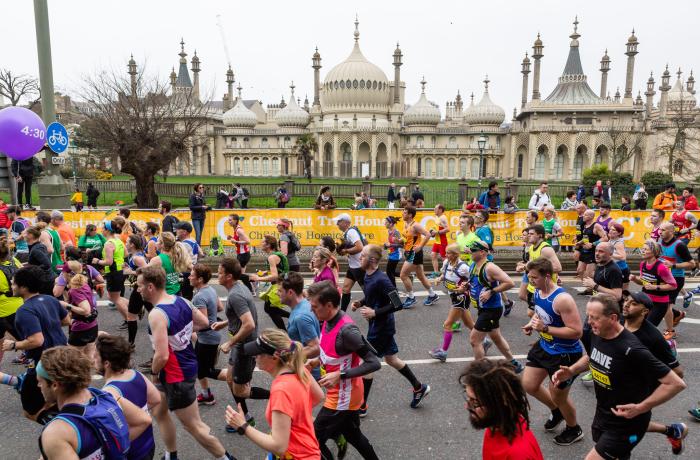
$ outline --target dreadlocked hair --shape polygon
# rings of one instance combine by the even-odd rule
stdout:
[[[461,385],[470,387],[492,421],[492,427],[497,430],[511,442],[516,435],[521,435],[520,426],[520,416],[524,419],[526,425],[529,430],[529,403],[525,392],[512,364],[504,360],[495,361],[484,359],[470,363],[458,378]]]

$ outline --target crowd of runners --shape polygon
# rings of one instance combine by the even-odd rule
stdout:
[[[487,209],[461,214],[458,229],[450,229],[442,204],[435,207],[437,229],[429,231],[416,221],[416,208],[408,206],[386,217],[387,241],[383,246],[368,243],[349,213],[334,217],[342,236],[339,242],[325,236],[314,249],[309,267],[314,272],[311,285],[301,276],[300,243],[287,219],[276,221],[278,234],[265,236],[260,246],[266,269],[250,271],[251,241],[237,214],[229,216],[228,240],[234,244],[236,256],[217,259],[215,275],[195,237],[192,223],[175,219],[167,202],[161,207],[162,225],[150,221],[143,228],[131,221],[128,208],[99,226],[88,225],[79,239],[59,211],[37,212],[33,221],[23,218],[20,206],[5,210],[10,230],[0,237],[0,320],[3,358],[27,367],[20,375],[0,372],[0,382],[17,389],[25,416],[44,427],[37,431],[41,456],[46,459],[93,458],[152,459],[156,454],[156,437],[162,439],[164,460],[177,459],[178,446],[190,440],[177,439],[176,422],[215,459],[235,459],[234,443],[216,438],[200,416],[199,405],[228,404],[225,415],[226,431],[247,437],[272,459],[342,459],[351,445],[365,460],[378,458],[370,438],[363,433],[360,422],[372,408],[371,389],[382,359],[406,379],[406,387],[394,393],[418,410],[432,390],[428,381],[399,357],[395,314],[419,306],[413,288],[415,279],[426,289],[425,308],[435,304],[446,289],[451,307],[445,319],[425,315],[427,328],[442,328],[442,343],[426,352],[437,361],[446,362],[454,333],[467,330],[474,360],[459,376],[472,426],[485,429],[483,458],[542,459],[542,454],[530,424],[542,423],[557,445],[569,446],[590,433],[595,444],[586,459],[627,459],[648,431],[666,436],[675,455],[681,453],[688,430],[686,423],[652,421],[652,409],[670,400],[686,387],[676,353],[677,327],[695,292],[684,290],[685,273],[698,267],[687,247],[699,222],[679,200],[671,216],[660,210],[652,211],[650,237],[644,244],[639,268],[627,263],[623,226],[613,221],[604,203],[597,212],[587,208],[585,200],[576,204],[578,232],[573,250],[583,294],[589,296],[583,318],[572,296],[561,285],[561,229],[551,206],[529,211],[522,235],[522,261],[517,264],[519,303],[507,298],[517,283],[498,263]],[[521,327],[523,334],[537,336],[523,363],[515,358],[499,324],[519,305],[528,309],[529,321]],[[595,387],[596,409],[591,428],[580,426],[570,390],[577,376]],[[151,359],[139,364],[132,361],[140,328],[152,345]],[[268,400],[265,416],[269,429],[259,430],[246,400]],[[546,420],[530,420],[528,402],[540,401],[552,412]],[[101,315],[119,315],[122,322],[117,331],[100,329]],[[253,385],[255,367],[272,377],[270,388]],[[225,381],[231,395],[214,395],[210,380]],[[348,307],[368,322],[365,335],[347,312]],[[424,249],[429,249],[433,271],[424,273]],[[484,360],[494,345],[505,360]],[[262,329],[260,315],[267,314],[276,328]],[[221,300],[211,282],[214,276],[227,296]],[[114,310],[96,306],[100,297],[108,298]],[[347,260],[347,273],[340,274],[339,258]],[[357,282],[364,294],[353,298],[352,289]],[[218,368],[220,352],[228,355],[227,364]],[[698,407],[689,412],[700,421]],[[314,419],[313,407],[321,405]]]

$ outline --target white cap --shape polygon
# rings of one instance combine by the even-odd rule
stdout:
[[[350,215],[346,213],[341,213],[332,220],[336,223],[343,221],[351,222],[352,220]]]

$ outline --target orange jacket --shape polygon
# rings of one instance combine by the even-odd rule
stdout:
[[[676,194],[669,194],[662,192],[657,194],[654,200],[652,208],[667,211],[675,209],[675,203],[678,199]]]

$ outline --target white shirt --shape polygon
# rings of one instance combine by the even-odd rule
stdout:
[[[539,190],[536,190],[533,194],[530,200],[528,207],[529,209],[539,211],[545,206],[550,204],[551,202],[549,195],[547,193],[543,193]]]
[[[346,233],[346,239],[350,244],[354,245],[357,241],[361,241],[360,235],[356,229],[350,228]],[[354,254],[347,254],[349,268],[360,268],[360,252]]]

